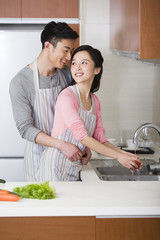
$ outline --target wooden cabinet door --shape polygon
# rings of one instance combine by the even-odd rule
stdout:
[[[95,240],[95,217],[5,217],[0,217],[0,233],[1,239],[6,240],[38,240],[76,240]]]
[[[79,24],[68,24],[71,28],[79,34]],[[74,46],[75,50],[79,45],[79,39],[80,38],[76,39]]]
[[[22,18],[78,18],[79,14],[79,0],[22,0]]]
[[[115,50],[131,52],[140,52],[140,59],[160,59],[160,0],[110,0],[110,49]]]
[[[143,59],[156,59],[160,58],[160,0],[141,0],[140,17],[141,15],[140,24],[140,58]]]
[[[118,219],[120,218],[108,219],[110,218],[106,219],[96,219],[96,240],[150,240],[154,239],[155,240],[159,240],[160,238],[160,218],[124,218]]]
[[[21,18],[21,0],[0,0],[0,18]]]
[[[132,51],[139,52],[139,0],[110,0],[110,48],[113,49],[123,51]]]

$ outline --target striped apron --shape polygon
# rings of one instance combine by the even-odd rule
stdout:
[[[79,179],[79,175],[81,168],[82,170],[82,165],[80,160],[78,161],[72,162],[57,149],[53,148],[48,148],[48,149],[44,151],[42,155],[41,160],[37,181],[76,181]],[[96,116],[95,107],[93,99],[92,100],[92,106],[90,111],[85,111],[81,103],[79,91],[77,85],[75,85],[71,87],[77,96],[79,104],[79,114],[84,123],[85,126],[88,132],[89,136],[93,135],[96,124]],[[82,152],[85,148],[85,146],[77,140],[68,127],[65,132],[61,135],[56,138],[75,144]]]
[[[60,91],[65,87],[65,85],[63,77],[61,73],[57,68],[58,74],[57,86],[52,88],[42,89],[39,88],[39,79],[37,67],[37,60],[34,61],[33,68],[34,83],[35,93],[35,97],[33,109],[33,114],[34,126],[41,130],[45,133],[49,135],[51,135],[51,131],[53,124],[54,120],[54,116],[55,104]],[[37,180],[37,176],[39,169],[40,163],[40,159],[43,152],[47,147],[28,141],[27,141],[25,149],[24,158],[24,170],[25,180],[28,181],[35,181]]]

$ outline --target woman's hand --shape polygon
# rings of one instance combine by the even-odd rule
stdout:
[[[133,173],[133,170],[136,170],[134,169],[138,170],[142,164],[142,162],[140,160],[139,156],[137,156],[137,155],[125,152],[122,152],[118,154],[118,158],[117,159],[124,167],[129,168]]]

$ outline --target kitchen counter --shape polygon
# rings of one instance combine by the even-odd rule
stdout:
[[[56,198],[51,200],[23,199],[17,202],[0,202],[0,217],[33,216],[96,216],[97,218],[120,217],[160,217],[160,181],[142,182],[135,181],[131,182],[109,182],[100,180],[89,163],[88,166],[84,166],[82,173],[82,182],[51,182],[50,185],[55,187],[56,191]],[[29,183],[24,182],[8,182],[4,184],[0,184],[0,188],[11,190],[17,186],[22,186]]]

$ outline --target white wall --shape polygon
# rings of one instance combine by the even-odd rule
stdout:
[[[88,44],[101,50],[105,60],[104,65],[104,71],[100,90],[97,92],[97,96],[100,98],[102,110],[103,124],[106,130],[106,134],[108,138],[118,138],[121,131],[125,138],[131,137],[136,128],[142,123],[149,122],[160,124],[160,67],[142,63],[136,60],[125,57],[113,55],[109,50],[109,0],[101,0],[97,1],[89,0],[80,0],[80,7],[81,31],[81,44]]]

